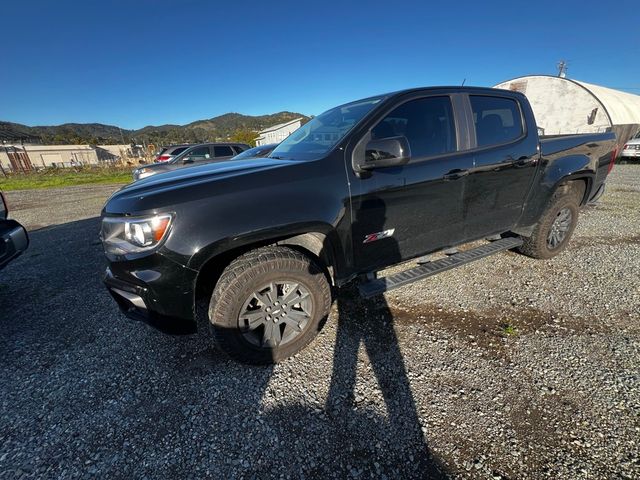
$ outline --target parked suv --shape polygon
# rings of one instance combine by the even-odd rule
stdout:
[[[234,358],[253,363],[277,362],[298,352],[316,336],[329,312],[333,290],[359,278],[359,292],[366,298],[504,250],[515,249],[533,258],[548,259],[565,250],[576,227],[580,208],[601,194],[614,162],[615,133],[539,137],[531,107],[524,94],[498,89],[463,87],[435,87],[401,91],[348,103],[318,115],[284,140],[268,157],[201,165],[126,186],[110,198],[103,209],[101,237],[109,264],[105,277],[106,286],[124,312],[135,318],[163,318],[175,323],[195,325],[197,300],[208,299],[208,323],[218,346]],[[445,249],[453,254],[379,279],[375,275],[377,271]],[[478,241],[485,243],[453,253],[451,248]]]
[[[28,235],[25,228],[16,221],[8,219],[8,205],[2,192],[0,192],[0,270],[27,249],[29,242]]]
[[[170,160],[162,163],[156,163],[136,168],[133,172],[133,177],[134,181],[142,179],[157,174],[199,164],[218,162],[230,159],[250,148],[249,145],[237,143],[204,143],[187,147],[184,151]]]

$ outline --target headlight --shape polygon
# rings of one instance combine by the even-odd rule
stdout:
[[[138,168],[140,169],[135,169],[133,172],[133,176],[134,180],[136,180],[140,178],[141,174],[142,174],[148,170],[145,168]]]
[[[121,255],[132,253],[138,253],[151,250],[157,246],[165,237],[169,229],[172,219],[172,215],[166,214],[146,217],[103,217],[101,235],[106,254]]]

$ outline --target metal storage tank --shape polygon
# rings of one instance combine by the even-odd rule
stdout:
[[[494,87],[521,92],[526,95],[532,106],[538,126],[542,128],[542,135],[552,135],[612,131],[616,133],[619,148],[640,129],[640,96],[563,77],[540,75],[532,75],[520,77],[500,83]]]

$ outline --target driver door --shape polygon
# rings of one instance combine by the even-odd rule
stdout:
[[[402,136],[408,140],[411,152],[409,162],[405,165],[375,169],[359,178],[360,194],[353,199],[354,217],[352,225],[354,260],[357,270],[361,272],[376,270],[442,248],[454,245],[464,236],[463,203],[466,175],[473,164],[473,156],[461,151],[461,142],[457,134],[458,128],[451,97],[446,94],[412,99],[395,108],[373,127],[363,141]],[[354,156],[362,154],[363,149],[355,148]],[[353,158],[354,162],[367,161],[362,158]]]

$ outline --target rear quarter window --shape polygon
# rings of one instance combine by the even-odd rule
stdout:
[[[470,100],[475,128],[477,143],[478,147],[503,144],[513,141],[520,137],[524,132],[520,107],[517,101],[509,98],[501,97],[484,96],[470,95]]]
[[[178,155],[183,152],[190,147],[179,147],[167,152],[167,153],[171,155]]]
[[[221,157],[232,156],[235,154],[234,153],[230,146],[225,145],[221,146],[220,145],[216,145],[215,147],[214,145],[214,156],[217,157]]]

